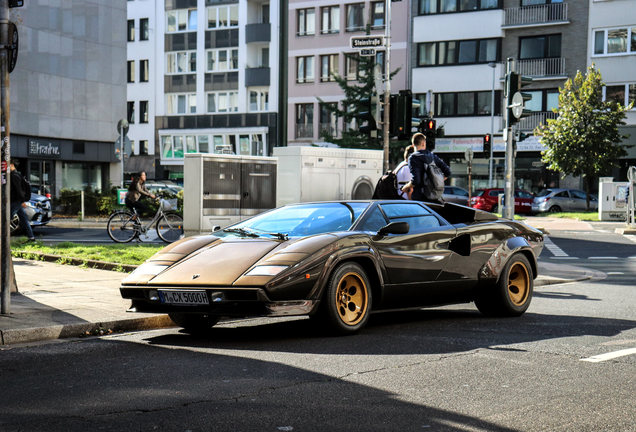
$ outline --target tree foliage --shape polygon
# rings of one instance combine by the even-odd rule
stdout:
[[[584,75],[580,70],[573,79],[568,79],[559,93],[559,108],[552,110],[558,114],[557,119],[548,119],[546,124],[541,125],[535,130],[535,134],[541,137],[540,141],[546,148],[542,153],[542,159],[549,169],[560,172],[564,175],[581,176],[585,179],[585,187],[588,195],[597,176],[608,172],[616,163],[619,158],[627,154],[625,149],[630,147],[619,143],[627,137],[619,134],[618,126],[625,124],[625,111],[631,109],[631,105],[627,108],[615,101],[602,101],[603,81],[600,73],[592,64]]]

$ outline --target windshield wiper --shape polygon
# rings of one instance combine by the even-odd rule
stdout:
[[[255,238],[260,236],[259,235],[253,232],[247,230],[243,228],[227,228],[222,230],[224,231],[222,232],[237,233],[243,235],[247,237],[251,237]]]
[[[288,240],[288,234],[277,232],[269,232],[261,230],[255,228],[251,228],[265,235],[269,235],[277,238],[281,240]]]

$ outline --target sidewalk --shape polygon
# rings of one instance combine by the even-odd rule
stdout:
[[[132,331],[175,326],[166,314],[155,314],[127,313],[130,302],[121,298],[118,290],[125,273],[44,262],[26,260],[14,258],[14,266],[19,292],[11,295],[10,315],[0,315],[0,344],[5,345],[45,340],[107,334],[111,332]],[[566,282],[585,280],[600,276],[588,270],[572,266],[541,262],[539,266],[539,276],[535,282],[535,287]]]

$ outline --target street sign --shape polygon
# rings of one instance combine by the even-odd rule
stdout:
[[[384,45],[384,36],[380,35],[375,36],[355,36],[351,37],[351,48],[358,49],[372,48],[376,48]]]
[[[117,128],[117,132],[121,134],[126,135],[128,131],[129,126],[129,122],[125,119],[121,119],[118,121]],[[123,128],[123,132],[122,130]]]
[[[24,4],[24,0],[9,0],[9,8],[22,7]]]
[[[360,56],[375,56],[376,52],[376,50],[372,48],[366,48],[360,50]]]
[[[11,73],[14,69],[16,65],[18,56],[18,45],[19,40],[18,35],[18,31],[16,25],[10,21],[8,31],[8,72]]]
[[[512,97],[512,103],[510,106],[513,116],[518,119],[522,116],[524,108],[525,102],[523,96],[520,92],[516,92]]]

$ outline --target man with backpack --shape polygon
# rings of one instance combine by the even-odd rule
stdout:
[[[443,204],[443,200],[442,196],[444,189],[444,182],[451,174],[450,168],[441,158],[426,149],[426,138],[424,134],[420,133],[415,133],[412,138],[412,142],[416,152],[409,157],[408,164],[412,177],[411,182],[406,185],[402,188],[403,191],[412,190],[411,198],[414,200]]]
[[[11,186],[10,191],[10,197],[11,219],[17,213],[21,225],[29,241],[35,241],[34,235],[26,214],[24,210],[27,207],[26,202],[30,200],[31,196],[30,184],[16,169],[14,161],[10,161],[10,182]]]

